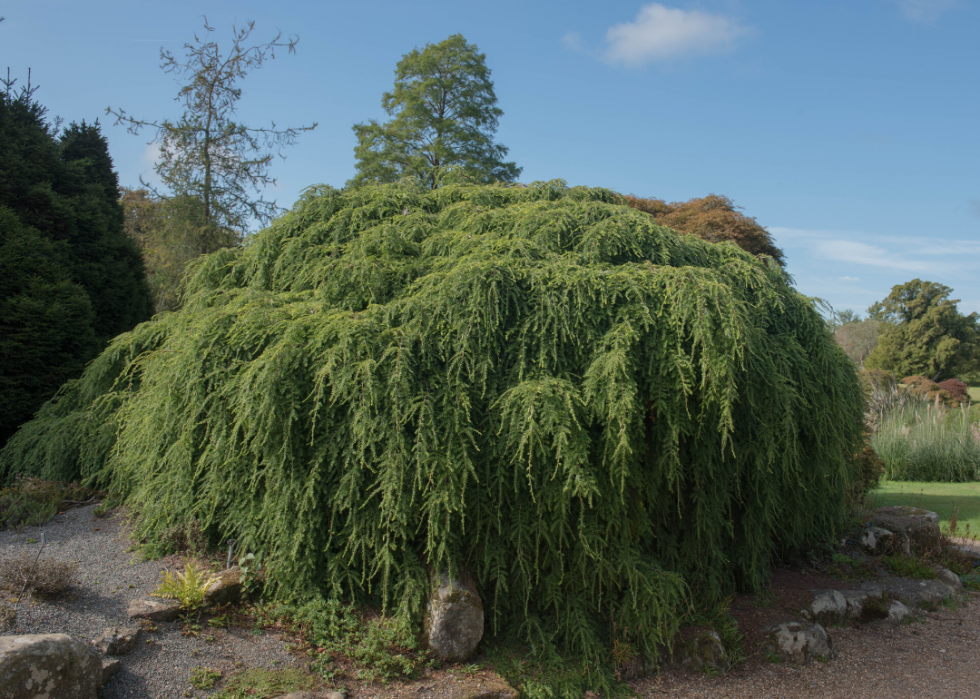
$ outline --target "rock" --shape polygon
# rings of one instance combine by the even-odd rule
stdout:
[[[102,653],[110,655],[124,655],[128,653],[137,645],[141,631],[137,628],[106,628],[103,634],[95,639],[93,643]]]
[[[101,684],[104,685],[120,670],[121,662],[116,659],[102,659],[102,665]]]
[[[131,619],[145,619],[153,621],[172,621],[177,618],[180,608],[179,603],[171,600],[133,600],[129,603],[128,610],[128,614]]]
[[[894,628],[900,625],[905,618],[911,614],[911,610],[900,601],[895,600],[891,602],[888,610],[888,614],[886,618],[877,620],[872,622],[872,626],[887,628]]]
[[[833,658],[832,640],[821,625],[815,624],[806,628],[798,622],[788,622],[766,629],[766,639],[763,645],[763,651],[773,653],[785,661],[798,664],[806,663],[814,659]]]
[[[963,584],[960,576],[945,568],[940,568],[938,572],[938,577],[939,581],[946,585],[954,594],[963,589]]]
[[[938,524],[928,521],[923,521],[912,526],[908,533],[910,547],[912,555],[919,556],[934,556],[941,553],[941,532]]]
[[[909,506],[888,506],[879,508],[877,511],[885,514],[895,515],[908,518],[914,523],[929,522],[938,526],[940,519],[937,513],[920,508]]]
[[[216,580],[208,589],[205,594],[205,599],[209,604],[218,605],[229,603],[235,604],[240,601],[243,589],[241,569],[236,565],[228,569],[215,574]]]
[[[699,671],[712,670],[723,673],[728,671],[730,664],[729,658],[723,643],[718,633],[712,629],[692,635],[681,643],[677,653],[678,662],[683,669],[690,671]]]
[[[429,646],[441,662],[462,662],[472,656],[482,637],[484,626],[484,618],[482,601],[475,589],[458,580],[450,580],[447,573],[443,571],[437,580],[433,579],[433,589],[430,595],[425,616],[424,631]]]
[[[890,552],[896,544],[896,538],[893,532],[883,528],[871,526],[865,529],[861,533],[859,539],[860,545],[865,549],[867,553],[874,555],[881,555]]]
[[[335,691],[333,692],[329,692],[324,695],[324,699],[348,699],[347,691]],[[304,693],[296,693],[292,695],[288,695],[283,699],[305,699],[311,695]]]
[[[843,623],[848,613],[848,604],[846,598],[837,590],[814,590],[815,599],[809,608],[802,611],[803,616],[809,620],[818,624],[829,625]]]
[[[846,615],[850,618],[857,618],[861,616],[865,604],[868,599],[881,599],[883,592],[882,588],[877,587],[861,590],[845,590],[840,593],[844,597],[847,607]]]
[[[0,636],[0,696],[6,699],[95,699],[102,679],[102,664],[98,654],[94,649],[64,634]]]
[[[286,695],[279,695],[273,699],[313,699],[313,695],[308,692],[294,692]],[[347,699],[347,695],[346,692],[329,692],[322,696],[326,699]]]
[[[933,606],[938,605],[951,596],[951,592],[949,587],[938,580],[925,580],[920,582],[916,588],[916,592],[920,605]]]

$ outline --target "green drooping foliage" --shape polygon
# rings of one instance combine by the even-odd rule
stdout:
[[[468,569],[482,594],[490,633],[514,633],[537,648],[556,646],[594,666],[605,661],[614,640],[653,660],[691,598],[712,599],[765,583],[771,558],[833,535],[860,463],[862,398],[854,368],[809,300],[791,288],[783,271],[729,244],[712,244],[665,229],[609,191],[538,182],[530,186],[452,184],[433,190],[405,182],[340,191],[311,187],[293,209],[242,249],[217,251],[192,264],[183,307],[122,336],[14,437],[0,456],[0,478],[24,471],[62,480],[80,477],[125,496],[138,515],[138,532],[151,546],[167,529],[197,520],[214,541],[233,536],[244,550],[266,552],[270,590],[281,599],[302,598],[319,589],[326,597],[373,600],[416,620],[433,569]]]
[[[10,90],[0,94],[0,350],[0,445],[69,379],[78,377],[84,365],[114,336],[149,318],[152,308],[139,253],[123,232],[116,176],[99,125],[72,124],[60,135],[44,120],[45,109],[32,99],[32,89],[16,93]]]

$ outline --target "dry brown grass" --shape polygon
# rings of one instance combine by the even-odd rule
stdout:
[[[34,555],[24,554],[17,557],[0,561],[0,586],[19,592],[26,582],[28,589],[35,593],[48,596],[55,596],[64,592],[70,584],[78,568],[77,564],[59,561],[48,558],[39,559],[31,576],[31,570],[34,565]]]

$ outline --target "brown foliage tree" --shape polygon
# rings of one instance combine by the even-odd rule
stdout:
[[[765,255],[771,257],[781,266],[785,265],[784,253],[774,243],[768,231],[753,218],[742,214],[728,197],[712,194],[705,197],[692,199],[688,201],[668,203],[661,199],[636,197],[630,194],[624,198],[631,207],[649,214],[659,223],[682,233],[690,234],[711,242],[730,241],[754,255]]]

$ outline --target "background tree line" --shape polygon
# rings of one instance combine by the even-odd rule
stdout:
[[[829,322],[836,339],[859,368],[882,369],[898,377],[923,376],[933,381],[957,377],[970,385],[980,384],[980,320],[975,312],[965,316],[957,310],[958,299],[950,299],[953,289],[934,282],[914,279],[903,284],[894,286],[887,298],[870,305],[866,319],[850,310],[832,315]]]

